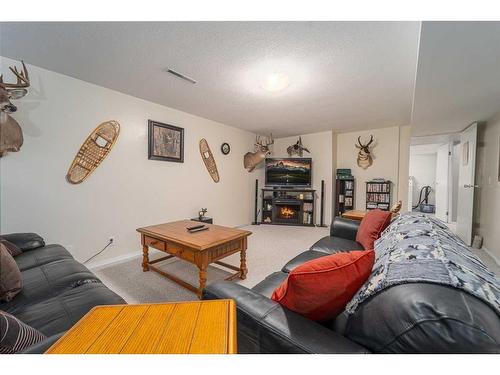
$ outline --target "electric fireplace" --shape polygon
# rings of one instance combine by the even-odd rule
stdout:
[[[297,202],[276,202],[274,209],[274,223],[293,224],[301,224],[301,214],[300,216],[301,208],[301,204]]]

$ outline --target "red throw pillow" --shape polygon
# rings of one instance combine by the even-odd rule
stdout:
[[[374,263],[374,250],[363,251],[342,252],[309,261],[293,269],[285,281],[273,292],[272,299],[289,309],[316,321],[325,321],[333,318],[343,311],[346,305],[369,277]]]
[[[388,211],[383,211],[379,209],[375,209],[367,212],[363,218],[358,229],[356,237],[356,241],[362,244],[363,248],[367,250],[374,249],[374,243],[380,236],[380,235],[390,223],[392,214]]]

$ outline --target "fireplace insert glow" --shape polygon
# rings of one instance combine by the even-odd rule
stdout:
[[[275,207],[275,215],[274,222],[279,223],[295,223],[293,224],[301,223],[300,219],[300,215],[301,207],[300,203],[290,202],[286,202],[280,203],[276,202]]]

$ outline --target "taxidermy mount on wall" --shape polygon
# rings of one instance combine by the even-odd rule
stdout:
[[[3,75],[0,75],[0,157],[4,156],[7,152],[18,152],[23,144],[23,133],[21,127],[14,118],[9,115],[12,113],[17,112],[17,107],[9,101],[13,99],[15,100],[22,98],[28,93],[27,89],[30,85],[28,71],[23,61],[22,64],[22,71],[18,71],[16,67],[9,67],[10,71],[16,76],[17,82],[15,83],[3,83]]]
[[[287,150],[288,156],[291,157],[294,155],[298,155],[300,157],[304,156],[303,155],[303,151],[305,151],[308,153],[310,153],[310,151],[302,145],[301,137],[299,137],[298,141],[294,144],[288,147]]]
[[[267,155],[272,154],[268,147],[273,144],[274,144],[274,140],[271,133],[271,136],[268,138],[261,138],[260,136],[256,136],[255,147],[255,152],[247,152],[244,156],[244,167],[248,172],[252,172],[256,166],[260,163],[265,159]]]
[[[366,169],[372,165],[373,164],[373,160],[370,149],[370,145],[373,143],[374,139],[373,140],[373,135],[370,136],[370,141],[366,144],[362,144],[360,136],[358,137],[358,141],[359,145],[357,144],[355,145],[359,150],[357,158],[357,162],[358,166],[364,169]]]

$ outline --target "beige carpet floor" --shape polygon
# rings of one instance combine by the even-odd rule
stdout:
[[[271,273],[279,270],[289,260],[303,251],[308,249],[314,242],[328,234],[329,228],[294,227],[286,226],[258,225],[243,228],[253,232],[248,241],[247,264],[249,271],[246,280],[236,280],[236,282],[248,287],[252,287]],[[139,253],[137,257],[123,262],[113,264],[103,268],[93,270],[104,283],[122,297],[129,303],[142,303],[175,301],[196,300],[196,295],[173,282],[154,272],[142,272],[141,257]],[[181,260],[170,259],[156,265],[161,268],[195,285],[198,283],[198,272],[195,266]],[[218,280],[222,280],[230,274],[226,270],[216,266],[210,266],[207,272],[208,283]],[[481,250],[474,251],[492,271],[500,276],[500,268],[488,254]],[[239,266],[239,253],[224,259],[228,263]],[[152,253],[151,259],[160,255]]]
[[[315,242],[328,234],[329,228],[259,225],[242,228],[253,232],[248,241],[247,260],[248,274],[245,280],[237,279],[234,281],[248,287],[252,287],[272,272],[279,271],[286,262],[295,256],[306,250]],[[196,295],[166,278],[154,272],[142,272],[141,257],[139,253],[137,257],[123,262],[112,264],[106,267],[93,270],[104,283],[129,303],[142,303],[174,301],[196,300]],[[162,269],[194,285],[198,285],[198,271],[195,265],[175,258],[156,264]],[[207,283],[226,278],[231,273],[216,265],[211,265],[207,271]],[[239,266],[239,253],[223,259],[224,262]],[[150,260],[161,256],[161,254],[151,252]]]

